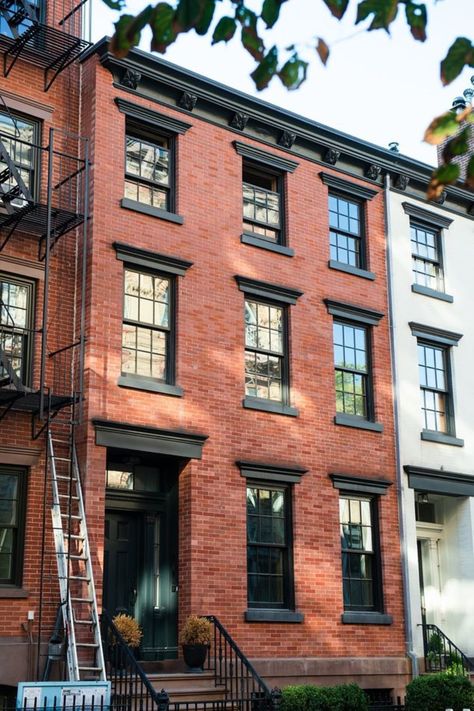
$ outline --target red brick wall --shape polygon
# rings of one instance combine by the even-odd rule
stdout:
[[[384,594],[386,611],[394,616],[392,627],[341,625],[342,593],[337,493],[327,475],[335,471],[395,480],[388,316],[373,331],[372,349],[376,420],[385,426],[382,434],[335,426],[332,321],[322,300],[326,297],[377,309],[387,314],[383,198],[380,194],[367,204],[368,263],[377,278],[372,282],[329,269],[327,190],[317,175],[322,167],[302,159],[295,173],[287,175],[287,232],[294,259],[241,244],[241,159],[231,145],[237,134],[187,115],[192,128],[178,139],[177,212],[186,218],[182,226],[119,208],[123,193],[125,116],[118,111],[113,99],[123,92],[112,86],[112,76],[91,57],[86,66],[88,94],[82,105],[91,133],[94,156],[92,242],[90,261],[87,365],[88,373],[88,416],[171,429],[180,428],[209,435],[201,461],[192,461],[180,476],[180,618],[190,612],[217,614],[250,656],[275,655],[275,643],[284,637],[285,656],[403,655],[404,649],[403,616],[396,492],[395,484],[380,502]],[[177,382],[185,391],[183,399],[117,387],[121,353],[123,263],[117,260],[112,245],[114,240],[194,261],[193,267],[178,281]],[[293,490],[296,605],[306,616],[303,625],[244,624],[243,613],[246,608],[246,553],[245,482],[234,463],[237,459],[300,464],[310,470]],[[300,411],[298,419],[243,409],[244,383],[243,296],[233,278],[237,274],[301,289],[305,293],[290,310],[291,372],[291,401]],[[104,449],[93,446],[92,425],[88,437],[87,497],[90,504],[89,527],[97,541],[101,541],[103,522]],[[133,96],[135,102],[181,119],[180,113]],[[91,81],[96,67],[95,92]]]

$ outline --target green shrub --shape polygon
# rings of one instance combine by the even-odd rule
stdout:
[[[283,689],[282,707],[282,711],[367,711],[368,707],[367,697],[363,691],[355,684],[345,684],[343,685],[328,687],[321,687],[310,685],[289,686]]]
[[[406,711],[443,711],[450,707],[455,711],[463,711],[463,709],[474,709],[474,688],[466,676],[441,673],[421,676],[414,679],[407,685],[405,707]]]

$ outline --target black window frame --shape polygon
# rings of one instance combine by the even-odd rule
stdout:
[[[22,327],[9,326],[8,323],[3,324],[0,319],[0,346],[1,344],[1,335],[3,331],[6,333],[10,332],[21,331],[25,343],[27,344],[22,346],[22,371],[19,377],[22,384],[28,387],[32,386],[33,378],[34,354],[35,315],[36,297],[36,282],[32,279],[25,278],[8,272],[0,271],[0,283],[6,282],[26,287],[28,291],[26,311],[27,311],[26,326]],[[0,378],[0,387],[5,384],[4,380]],[[0,300],[1,298],[1,289],[0,291]]]
[[[0,475],[14,475],[18,477],[17,492],[17,522],[15,526],[8,526],[15,530],[14,539],[14,543],[12,546],[12,555],[13,569],[12,574],[9,579],[0,579],[0,588],[16,588],[21,587],[23,580],[24,556],[25,533],[26,523],[26,512],[28,481],[28,468],[18,466],[0,464]],[[8,527],[0,525],[0,529]]]
[[[369,502],[371,523],[372,546],[373,550],[369,552],[372,560],[372,570],[371,589],[373,601],[372,605],[368,606],[353,604],[347,604],[345,600],[345,580],[351,580],[350,576],[344,577],[344,555],[357,556],[367,555],[368,553],[364,548],[345,548],[343,543],[342,528],[343,524],[339,513],[339,523],[341,534],[341,555],[342,571],[343,593],[343,608],[345,612],[364,612],[371,613],[384,611],[383,599],[380,542],[379,513],[379,496],[367,493],[368,494],[341,490],[339,493],[339,505],[342,500],[348,500],[350,509],[350,501],[365,501]]]
[[[334,363],[335,381],[336,403],[336,415],[347,416],[357,418],[363,421],[373,422],[375,414],[373,378],[372,357],[372,332],[370,327],[362,323],[338,317],[333,318],[333,343]],[[361,371],[354,368],[341,367],[336,364],[335,357],[335,344],[334,329],[335,325],[347,326],[356,329],[363,330],[365,335],[365,342],[366,372]],[[363,416],[341,410],[337,410],[337,392],[336,374],[338,371],[343,372],[348,372],[357,375],[361,375],[365,380],[365,392],[366,414]]]
[[[359,215],[358,219],[359,225],[359,233],[356,235],[350,232],[337,227],[332,227],[329,222],[329,234],[330,262],[334,265],[340,265],[344,268],[363,271],[367,271],[367,240],[366,219],[365,200],[331,188],[328,191],[328,221],[331,213],[330,206],[330,198],[336,198],[357,206]],[[353,265],[348,262],[342,261],[338,259],[333,259],[332,254],[331,233],[333,232],[337,235],[356,240],[359,247],[358,255],[359,257],[359,263]]]
[[[284,491],[284,512],[285,544],[274,544],[267,542],[250,542],[248,534],[248,511],[246,505],[246,536],[247,566],[247,603],[249,610],[294,610],[295,604],[293,547],[293,518],[292,514],[293,500],[293,488],[291,484],[285,483],[276,483],[251,479],[246,480],[246,503],[247,501],[247,492],[249,488],[268,491]],[[256,548],[277,548],[283,551],[283,570],[282,574],[283,582],[283,599],[281,603],[257,602],[249,600],[249,592],[250,588],[249,581],[249,562],[248,555],[249,547]]]
[[[8,118],[11,117],[13,122],[16,120],[30,123],[33,130],[32,143],[25,142],[32,147],[32,166],[31,170],[32,176],[29,187],[30,194],[35,202],[38,199],[42,169],[40,144],[42,129],[42,122],[38,119],[20,111],[12,110],[8,109],[0,109],[0,113]],[[4,144],[8,139],[5,138],[6,134],[1,134],[0,128],[0,138]],[[23,141],[19,136],[12,135],[11,140]],[[17,161],[13,161],[18,170],[23,167]],[[15,204],[17,198],[11,203],[13,207],[23,207]]]
[[[141,266],[125,263],[123,273],[122,332],[122,338],[124,325],[128,324],[133,326],[146,328],[152,331],[167,332],[167,337],[166,341],[167,345],[165,364],[166,378],[162,379],[137,373],[134,373],[122,370],[122,360],[121,363],[121,377],[144,382],[145,383],[156,383],[162,385],[175,385],[176,375],[176,327],[177,289],[176,276],[172,274]],[[125,275],[127,271],[167,280],[169,284],[168,292],[169,296],[168,307],[169,311],[168,316],[169,325],[166,327],[144,322],[136,321],[125,317]],[[124,347],[122,341],[121,350],[121,356]]]
[[[278,195],[279,219],[279,227],[275,228],[271,223],[262,222],[258,220],[246,217],[242,210],[243,230],[243,234],[249,237],[263,241],[271,245],[286,246],[286,186],[285,173],[251,160],[243,156],[242,165],[242,205],[244,205],[244,184],[250,185],[266,192]],[[244,176],[247,171],[276,181],[276,190],[272,191],[253,184],[248,181],[244,180]],[[276,235],[275,239],[246,227],[244,223],[249,223],[264,228],[275,231]]]
[[[138,200],[134,201],[143,206],[167,213],[176,213],[176,135],[163,129],[158,129],[154,130],[127,117],[125,130],[124,163],[125,168],[124,173],[124,200],[133,200],[125,195],[125,184],[127,180],[136,183],[137,185],[144,184],[153,189],[167,190],[167,199],[165,207],[160,207]],[[127,142],[129,138],[140,141],[141,140],[156,147],[161,148],[155,142],[160,139],[165,139],[168,143],[168,186],[158,182],[127,173]]]
[[[410,239],[412,263],[413,286],[435,292],[445,293],[444,261],[443,256],[442,234],[441,230],[438,226],[428,223],[424,223],[420,220],[410,219]],[[438,258],[434,259],[427,256],[418,255],[414,250],[413,245],[418,242],[412,238],[412,233],[413,229],[416,233],[419,230],[430,233],[434,236],[435,249]],[[434,277],[435,282],[434,286],[430,285],[417,280],[417,274],[425,274],[425,282],[426,280],[426,273],[415,270],[416,260],[424,263],[433,265],[436,269],[436,273]]]
[[[289,353],[290,344],[289,341],[289,317],[288,306],[278,302],[249,295],[246,295],[244,301],[244,312],[245,334],[246,330],[245,314],[248,301],[266,306],[280,309],[282,313],[282,351],[281,355],[273,351],[247,345],[246,336],[244,336],[244,344],[245,354],[249,351],[258,354],[270,355],[279,358],[281,363],[281,392],[282,396],[280,400],[265,398],[255,395],[247,394],[245,382],[245,397],[270,403],[285,405],[289,405],[290,401],[290,382]],[[244,364],[244,376],[248,375]]]
[[[441,352],[443,361],[445,388],[437,388],[426,385],[422,385],[420,375],[420,368],[427,368],[426,364],[421,364],[418,356],[418,364],[419,386],[422,397],[421,411],[422,413],[422,432],[434,433],[442,435],[455,437],[456,433],[455,429],[454,408],[452,381],[451,356],[451,347],[447,345],[434,342],[424,338],[417,338],[417,356],[419,347],[429,348]],[[426,428],[426,413],[424,391],[438,393],[442,393],[444,397],[445,414],[446,430]]]

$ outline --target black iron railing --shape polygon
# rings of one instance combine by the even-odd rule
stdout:
[[[422,624],[423,633],[425,664],[425,670],[428,672],[443,672],[450,671],[455,674],[467,674],[474,669],[473,665],[466,655],[444,634],[440,628],[433,624]]]
[[[271,690],[220,622],[215,616],[206,616],[213,626],[210,649],[207,660],[207,669],[213,672],[215,685],[222,688],[225,701],[228,703],[237,701],[238,708],[247,711],[255,711],[277,706],[282,693],[277,689]]]

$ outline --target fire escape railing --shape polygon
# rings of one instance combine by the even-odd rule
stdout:
[[[25,0],[0,0],[0,52],[3,52],[3,73],[5,77],[9,75],[19,58],[24,58],[44,70],[44,91],[48,90],[59,74],[78,58],[91,44],[81,36],[81,16],[87,0],[70,0],[70,7],[64,1],[56,8],[54,2],[48,2],[47,15],[42,3]]]
[[[440,628],[433,624],[422,624],[424,648],[425,668],[426,672],[442,672],[451,671],[454,673],[466,674],[474,670],[474,666],[469,659],[454,642],[452,642]]]

